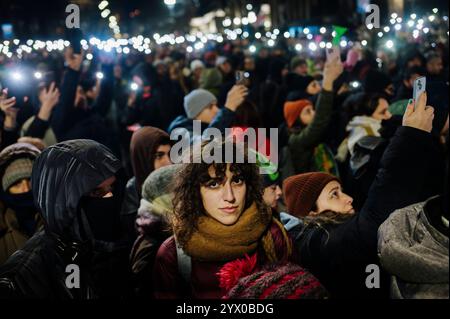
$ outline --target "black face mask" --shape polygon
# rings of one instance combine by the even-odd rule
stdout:
[[[29,236],[33,235],[36,229],[36,216],[37,210],[34,205],[33,196],[31,191],[29,192],[20,194],[16,194],[4,193],[2,197],[7,206],[11,208],[15,213],[17,220],[22,231]]]
[[[108,242],[112,242],[118,239],[120,235],[120,210],[121,206],[120,203],[115,196],[106,198],[87,197],[87,196],[82,199],[81,207],[85,213],[91,230],[95,239]]]

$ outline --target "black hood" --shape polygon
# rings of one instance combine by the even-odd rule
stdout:
[[[117,174],[121,168],[120,161],[103,145],[91,140],[70,140],[51,146],[44,150],[34,163],[31,181],[35,204],[41,212],[46,224],[46,230],[60,237],[64,241],[84,242],[93,240],[93,238],[84,238],[81,229],[80,220],[77,216],[79,203],[82,196],[87,194],[108,178]]]

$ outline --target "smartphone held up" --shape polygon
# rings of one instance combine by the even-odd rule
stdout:
[[[416,108],[416,105],[419,98],[422,93],[426,91],[426,77],[418,77],[414,82],[413,90],[414,108]]]
[[[249,87],[250,83],[250,76],[249,72],[243,71],[236,71],[235,77],[236,79],[236,85],[243,85]]]

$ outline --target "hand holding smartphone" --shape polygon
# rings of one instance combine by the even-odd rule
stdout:
[[[337,46],[332,46],[331,48],[327,48],[326,51],[327,61],[332,61],[338,58],[340,58],[341,52],[340,53],[340,48]]]
[[[413,92],[414,105],[414,109],[416,109],[416,105],[419,98],[422,93],[426,91],[426,77],[419,77],[414,81]]]
[[[249,85],[249,78],[250,76],[248,72],[242,71],[236,71],[236,75],[235,73],[236,79],[236,85],[243,85],[248,87]]]

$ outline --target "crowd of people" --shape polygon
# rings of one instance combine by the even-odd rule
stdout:
[[[94,59],[85,59],[86,52],[75,52],[70,46],[64,53],[40,51],[20,59],[0,59],[1,106],[0,165],[0,298],[90,299],[94,298],[225,299],[449,298],[448,126],[448,46],[411,46],[380,66],[375,53],[356,44],[338,56],[300,54],[280,46],[259,48],[257,54],[250,54],[239,41],[227,42],[195,55],[163,45],[149,55],[136,52],[115,55],[98,51],[89,52]],[[231,129],[233,139],[225,135],[219,151],[231,150],[245,158],[246,162],[208,162],[193,152],[184,163],[174,163],[170,152],[175,143],[170,134],[181,128],[191,133],[190,145],[207,149],[207,128]],[[255,148],[262,157],[274,142],[278,145],[279,162],[275,173],[260,174],[261,162],[251,163],[249,153]],[[258,128],[268,129],[266,139],[240,149],[239,133]],[[414,80],[426,76],[426,92],[413,100]],[[68,265],[79,266],[79,280],[68,286]],[[379,268],[379,276],[369,281],[368,266]],[[278,141],[270,140],[269,128],[278,128]],[[194,121],[200,121],[200,131],[196,133]]]

